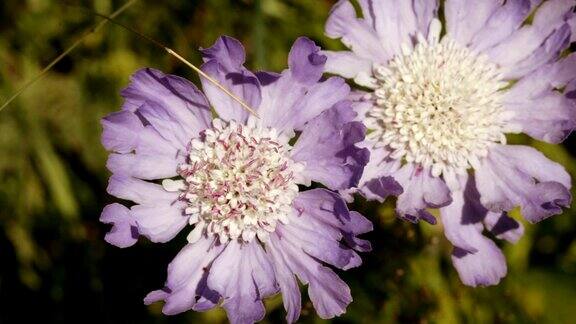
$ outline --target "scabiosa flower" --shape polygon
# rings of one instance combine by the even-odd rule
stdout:
[[[573,0],[552,0],[543,2],[536,0],[445,0],[443,14],[438,14],[439,2],[434,0],[359,0],[360,18],[349,0],[341,0],[334,6],[326,25],[326,34],[333,38],[340,38],[352,51],[328,52],[327,71],[352,79],[367,91],[355,93],[355,107],[370,132],[363,145],[371,150],[371,159],[357,189],[369,198],[382,200],[389,195],[397,195],[397,215],[414,223],[421,219],[434,224],[437,219],[426,209],[439,208],[446,236],[454,246],[452,260],[463,282],[472,286],[497,284],[507,271],[504,256],[495,243],[483,235],[484,229],[499,238],[514,242],[523,234],[523,227],[506,213],[519,206],[525,219],[533,223],[559,213],[571,203],[571,179],[564,169],[531,147],[506,144],[506,134],[523,132],[539,140],[560,143],[576,127],[576,55],[564,53],[574,36],[572,32],[576,23]],[[445,17],[445,34],[441,22],[438,17]]]
[[[263,299],[281,291],[287,314],[287,322],[293,322],[299,317],[301,305],[299,286],[296,277],[308,287],[309,296],[320,317],[329,318],[342,314],[352,299],[348,286],[335,274],[330,265],[343,270],[358,266],[362,263],[357,251],[370,251],[370,243],[356,236],[372,229],[371,223],[361,215],[347,209],[345,202],[335,191],[357,185],[369,154],[368,150],[354,146],[364,139],[365,126],[352,120],[356,117],[346,99],[350,90],[342,78],[334,77],[320,82],[326,59],[311,40],[302,37],[296,41],[289,55],[289,69],[280,74],[265,72],[253,73],[244,68],[245,53],[241,44],[232,38],[221,37],[213,46],[202,51],[205,62],[202,69],[241,98],[258,113],[259,118],[249,115],[240,105],[209,82],[202,82],[205,95],[187,80],[151,69],[138,71],[122,94],[125,99],[123,110],[103,118],[103,145],[111,152],[107,166],[113,172],[107,191],[116,197],[134,202],[130,207],[115,203],[105,207],[100,220],[114,225],[105,240],[122,248],[133,245],[141,235],[154,242],[167,242],[183,230],[188,232],[187,244],[168,267],[168,277],[164,288],[150,293],[145,299],[146,304],[164,300],[163,313],[176,314],[187,310],[204,311],[221,304],[232,323],[250,323],[261,320],[265,313]],[[324,184],[328,189],[301,190],[313,181]],[[211,105],[220,117],[212,119]]]

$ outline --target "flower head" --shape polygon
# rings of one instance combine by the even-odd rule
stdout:
[[[310,298],[320,317],[328,318],[342,314],[351,300],[350,289],[333,271],[329,265],[343,269],[359,266],[361,261],[357,251],[369,251],[370,244],[356,236],[371,230],[371,223],[360,214],[348,210],[342,198],[334,191],[356,186],[368,159],[368,151],[355,145],[364,139],[365,127],[354,120],[355,114],[345,99],[350,91],[343,79],[335,77],[320,81],[326,59],[312,41],[302,37],[295,42],[289,57],[290,68],[280,74],[265,72],[253,73],[244,68],[244,48],[233,38],[222,37],[211,47],[202,51],[205,62],[202,69],[257,111],[259,118],[250,115],[236,102],[211,83],[203,82],[204,94],[187,80],[151,69],[138,71],[122,94],[126,100],[122,110],[103,118],[103,145],[111,152],[107,166],[113,172],[108,188],[109,194],[136,203],[129,208],[117,203],[105,207],[100,220],[114,225],[105,240],[122,248],[133,245],[141,234],[153,242],[167,242],[183,231],[188,232],[187,244],[168,267],[168,278],[164,288],[150,293],[145,299],[146,304],[164,300],[164,314],[175,314],[189,310],[204,311],[221,304],[232,323],[251,323],[262,319],[265,312],[262,300],[278,292],[282,293],[288,321],[293,323],[300,315],[300,292],[296,278],[308,285]],[[302,190],[313,181],[324,184],[328,189]],[[211,118],[211,106],[217,111],[218,118]]]
[[[295,176],[303,171],[306,165],[302,162],[294,162],[290,156],[290,145],[280,143],[277,132],[271,128],[260,128],[247,127],[234,121],[226,123],[219,119],[214,119],[212,128],[206,130],[201,138],[193,139],[190,145],[190,152],[186,163],[179,165],[178,172],[182,180],[163,180],[164,187],[167,191],[180,192],[180,199],[189,205],[183,212],[190,216],[189,224],[196,224],[188,239],[191,243],[196,242],[204,231],[218,236],[220,242],[225,243],[231,240],[240,240],[247,243],[253,240],[257,234],[260,240],[266,241],[269,233],[274,231],[278,222],[288,223],[288,218],[292,210],[292,203],[299,191]]]
[[[485,229],[500,238],[515,242],[523,232],[522,225],[506,214],[517,206],[528,221],[537,222],[560,212],[571,203],[571,179],[565,170],[534,149],[526,146],[507,145],[507,134],[523,132],[537,139],[558,144],[576,127],[576,55],[563,54],[575,36],[574,0],[532,1],[528,0],[484,1],[446,0],[441,15],[438,1],[360,0],[361,19],[349,0],[341,0],[334,7],[326,25],[326,34],[339,39],[352,50],[341,52],[328,52],[327,71],[351,78],[367,91],[354,93],[355,107],[370,132],[363,145],[371,150],[371,158],[357,189],[368,198],[381,200],[390,195],[398,195],[397,212],[400,217],[415,222],[422,219],[435,224],[435,217],[426,209],[439,207],[446,236],[455,247],[452,259],[464,283],[471,286],[496,284],[506,273],[506,264],[500,249],[482,233]],[[440,16],[445,17],[445,27],[440,21]]]

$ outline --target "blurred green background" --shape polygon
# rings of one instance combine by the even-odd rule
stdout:
[[[109,25],[87,38],[80,47],[53,68],[47,77],[33,86],[0,114],[0,323],[19,323],[39,320],[43,322],[158,323],[225,322],[225,314],[219,310],[201,314],[192,312],[172,317],[162,316],[160,304],[145,307],[141,300],[149,291],[161,287],[165,279],[167,265],[186,241],[182,235],[167,245],[154,245],[143,239],[133,248],[123,250],[106,244],[102,238],[108,228],[97,221],[103,206],[114,200],[104,192],[109,172],[105,169],[106,153],[100,143],[100,118],[121,106],[119,91],[127,84],[130,74],[140,67],[150,66],[197,81],[197,76],[188,68],[148,43],[118,27]],[[524,323],[528,322],[573,323],[576,303],[576,208],[535,226],[526,225],[526,234],[517,245],[503,244],[509,267],[509,274],[498,287],[474,289],[462,286],[449,260],[450,246],[443,236],[440,225],[411,225],[394,219],[392,201],[383,206],[358,201],[353,206],[375,221],[375,231],[367,236],[374,244],[375,252],[364,255],[365,264],[358,269],[340,273],[351,286],[354,299],[346,314],[333,322],[368,323],[452,323],[471,322]],[[305,34],[326,48],[339,49],[341,44],[323,37],[323,25],[333,0],[140,0],[117,19],[172,47],[193,62],[200,63],[197,48],[209,46],[220,34],[235,36],[247,46],[250,68],[276,70],[285,69],[287,53],[294,39]],[[0,103],[4,101],[21,86],[99,20],[81,8],[110,13],[125,2],[108,0],[82,1],[26,0],[2,0],[0,4]],[[521,137],[512,138],[514,142],[532,144],[563,165],[576,177],[576,144],[573,136],[562,146],[552,146]],[[267,301],[268,314],[265,323],[282,322],[285,315],[280,297]],[[304,296],[301,323],[322,322],[315,314],[308,299]]]

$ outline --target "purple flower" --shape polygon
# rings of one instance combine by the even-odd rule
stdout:
[[[326,35],[340,39],[351,51],[328,52],[327,71],[349,78],[367,90],[353,94],[354,107],[370,132],[362,146],[371,149],[371,157],[357,189],[368,198],[382,200],[389,195],[398,195],[397,215],[414,223],[422,219],[433,224],[437,220],[426,209],[439,208],[446,236],[455,247],[452,260],[464,283],[472,286],[497,284],[507,271],[503,255],[498,247],[482,234],[485,229],[499,238],[514,242],[522,235],[523,227],[506,213],[519,206],[526,221],[534,223],[559,213],[571,203],[571,178],[564,169],[533,148],[506,144],[506,134],[523,132],[536,139],[552,143],[562,142],[576,126],[576,54],[562,55],[575,35],[574,0],[528,0],[490,1],[446,0],[444,5],[445,35],[441,37],[443,25],[438,18],[439,2],[434,0],[409,1],[399,0],[359,0],[360,13],[346,0],[341,0],[334,6],[326,25]]]
[[[259,114],[259,119],[247,113],[240,105],[210,83],[202,82],[205,95],[187,80],[151,69],[140,70],[132,78],[130,84],[122,93],[126,101],[121,111],[103,118],[103,145],[111,152],[107,166],[112,172],[108,188],[110,195],[135,203],[130,207],[115,203],[105,207],[100,221],[114,225],[105,240],[121,248],[133,245],[141,234],[153,242],[168,242],[184,229],[188,233],[186,245],[168,267],[168,277],[164,288],[150,293],[145,299],[146,304],[164,300],[164,314],[177,314],[188,310],[205,311],[221,304],[232,323],[250,323],[261,320],[265,314],[263,299],[281,291],[289,322],[297,321],[301,308],[300,291],[296,277],[308,287],[309,296],[320,317],[329,318],[342,314],[352,299],[349,288],[334,272],[330,265],[345,270],[362,264],[357,252],[370,251],[370,243],[356,237],[371,230],[373,225],[360,214],[349,210],[341,197],[334,191],[356,186],[368,159],[369,151],[355,146],[364,139],[365,126],[353,120],[356,116],[346,99],[350,90],[342,78],[334,77],[320,82],[326,59],[311,40],[302,37],[296,41],[289,55],[289,69],[279,74],[266,72],[252,73],[244,67],[245,54],[242,45],[232,38],[221,37],[212,47],[201,51],[205,62],[202,69],[240,97]],[[313,181],[324,184],[328,189],[300,190]],[[212,119],[211,106],[220,117]]]

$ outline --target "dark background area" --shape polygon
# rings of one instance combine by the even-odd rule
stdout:
[[[198,81],[193,71],[147,42],[116,26],[109,25],[86,38],[80,46],[0,114],[0,323],[23,323],[40,321],[50,323],[218,323],[227,321],[221,309],[205,313],[188,312],[171,318],[161,315],[161,304],[144,306],[142,300],[147,293],[163,285],[168,264],[184,244],[185,234],[164,245],[153,244],[143,239],[133,248],[121,249],[105,244],[103,237],[108,228],[98,222],[102,207],[114,200],[105,191],[109,172],[105,169],[106,153],[100,143],[100,118],[121,106],[120,92],[136,69],[148,66]],[[451,323],[474,322],[522,323],[531,322],[574,323],[573,312],[576,308],[576,210],[571,209],[538,225],[526,224],[526,234],[516,245],[502,244],[508,259],[509,274],[498,287],[472,289],[461,284],[449,258],[451,247],[443,236],[441,226],[407,224],[394,217],[392,200],[382,206],[357,200],[353,206],[375,222],[375,231],[366,236],[373,242],[374,252],[364,255],[364,266],[340,274],[351,286],[354,300],[343,317],[333,320],[344,323]],[[324,37],[322,28],[333,0],[168,0],[162,1],[140,0],[117,19],[166,44],[193,62],[200,63],[197,48],[210,46],[220,34],[238,37],[247,47],[249,68],[280,71],[286,67],[286,56],[293,41],[300,35],[307,35],[325,48],[340,49],[341,45]],[[0,4],[0,103],[4,101],[100,19],[81,8],[109,13],[122,5],[123,1],[2,0]],[[563,145],[554,146],[522,137],[510,138],[513,142],[533,145],[576,175],[576,144],[573,136]],[[286,313],[278,296],[267,301],[268,315],[264,322],[282,322]],[[305,296],[301,323],[321,322]]]

